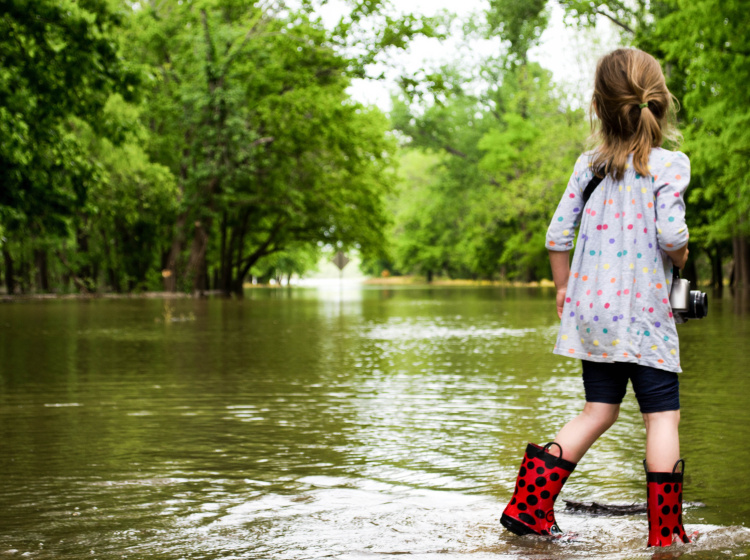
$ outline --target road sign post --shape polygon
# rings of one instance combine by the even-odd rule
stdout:
[[[339,268],[340,274],[340,295],[341,297],[343,286],[343,270],[346,265],[350,262],[350,259],[346,257],[342,251],[338,251],[335,256],[332,262]]]

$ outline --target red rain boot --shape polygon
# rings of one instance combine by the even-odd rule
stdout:
[[[559,535],[563,533],[557,526],[553,510],[554,503],[567,479],[577,465],[562,459],[562,447],[555,442],[550,442],[543,448],[535,444],[529,443],[519,472],[513,497],[501,516],[501,523],[508,530],[518,535],[534,534],[545,535]],[[560,456],[555,456],[547,451],[554,444],[560,449]]]
[[[660,472],[649,472],[644,459],[647,478],[647,511],[649,532],[648,541],[648,548],[653,546],[660,547],[669,546],[680,539],[684,543],[692,542],[685,532],[682,521],[682,489],[684,470],[684,460],[680,459],[675,463],[672,473]],[[682,463],[681,472],[676,472],[677,466]]]

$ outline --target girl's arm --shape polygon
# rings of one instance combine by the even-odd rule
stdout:
[[[562,313],[565,301],[568,281],[570,274],[569,255],[570,251],[554,251],[550,250],[549,255],[553,278],[557,293],[556,297],[556,301],[558,317],[562,319]]]
[[[688,246],[686,243],[682,248],[672,251],[665,251],[672,261],[673,264],[679,269],[683,269],[686,263],[688,256]]]
[[[687,247],[689,234],[685,219],[685,205],[684,196],[690,180],[690,161],[683,153],[679,152],[668,153],[667,160],[658,171],[658,178],[654,176],[657,238],[659,246],[670,258],[676,267],[682,269],[686,263],[688,252]]]
[[[557,305],[558,315],[561,319],[566,294],[568,279],[570,274],[569,259],[570,250],[573,246],[575,235],[575,229],[579,224],[579,219],[583,211],[584,204],[581,184],[587,184],[593,175],[588,163],[588,158],[581,156],[576,163],[565,191],[548,228],[546,238],[546,246],[549,252],[553,278],[557,291]]]

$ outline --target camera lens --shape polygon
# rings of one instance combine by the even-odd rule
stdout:
[[[689,297],[689,309],[688,307],[687,317],[699,319],[706,317],[708,310],[708,301],[706,293],[695,290],[690,292]]]

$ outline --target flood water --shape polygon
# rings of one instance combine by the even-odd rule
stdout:
[[[526,441],[546,443],[583,404],[580,364],[551,354],[557,324],[552,291],[514,288],[385,288],[348,286],[344,291],[309,288],[251,290],[244,301],[147,299],[26,301],[0,305],[0,558],[299,559],[357,559],[405,557],[422,559],[683,558],[698,559],[742,557],[750,554],[750,380],[750,317],[734,312],[732,299],[712,300],[708,318],[681,326],[682,451],[686,460],[685,501],[704,503],[685,509],[685,528],[701,532],[694,543],[655,552],[646,548],[646,516],[605,517],[566,511],[559,500],[557,522],[573,535],[559,541],[509,535],[499,524],[500,513],[510,497]],[[621,504],[645,502],[644,429],[630,389],[618,422],[588,453],[566,486],[560,498]]]

